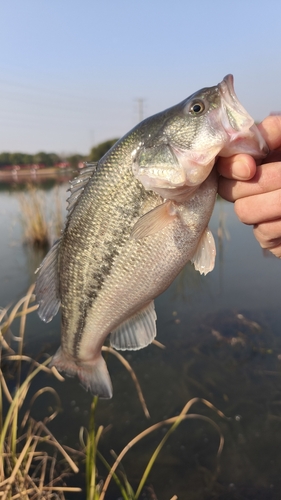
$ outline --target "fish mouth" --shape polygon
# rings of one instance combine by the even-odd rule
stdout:
[[[234,78],[232,74],[228,74],[219,85],[219,90],[220,92],[224,110],[227,116],[225,117],[227,120],[223,119],[223,123],[227,131],[230,128],[238,131],[243,132],[249,129],[254,123],[254,119],[250,116],[246,110],[242,105],[238,99],[234,90]]]
[[[268,154],[269,149],[262,135],[256,125],[253,118],[247,112],[238,99],[234,89],[234,79],[232,74],[227,74],[219,85],[218,85],[222,103],[222,114],[221,116],[222,124],[230,139],[230,142],[241,148],[241,152],[247,153],[256,158],[263,158]],[[231,149],[232,148],[228,148],[228,156]]]
[[[219,88],[224,101],[232,108],[233,108],[240,114],[245,116],[248,121],[247,126],[254,123],[254,121],[247,112],[238,99],[234,89],[234,78],[232,74],[229,74],[224,77],[223,81],[219,84]]]

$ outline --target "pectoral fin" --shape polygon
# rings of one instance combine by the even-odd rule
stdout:
[[[194,265],[195,269],[199,271],[200,273],[205,275],[213,270],[215,264],[216,248],[214,238],[209,228],[206,228],[200,240],[195,253],[191,261]]]
[[[118,350],[137,350],[145,347],[152,342],[156,335],[156,317],[153,300],[147,307],[123,323],[115,330],[111,333],[110,340],[110,345]]]
[[[167,201],[147,213],[140,218],[135,225],[131,233],[131,238],[140,239],[153,234],[160,231],[173,221],[177,216],[177,215],[172,202],[171,201]]]

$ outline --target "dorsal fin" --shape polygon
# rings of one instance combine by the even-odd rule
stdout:
[[[81,169],[78,176],[73,179],[70,183],[70,186],[68,190],[70,192],[70,196],[67,199],[68,204],[67,208],[68,212],[68,218],[71,213],[79,198],[83,192],[89,180],[94,173],[97,167],[97,163],[85,163],[85,167]]]

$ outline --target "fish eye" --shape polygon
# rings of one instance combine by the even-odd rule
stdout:
[[[190,109],[190,113],[194,115],[199,115],[203,113],[205,109],[205,106],[203,102],[201,101],[196,101],[191,105]]]

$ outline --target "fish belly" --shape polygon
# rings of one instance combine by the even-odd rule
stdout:
[[[208,224],[214,205],[217,189],[216,177],[211,176],[186,203],[180,204],[178,217],[159,232],[138,240],[128,239],[117,259],[98,296],[93,303],[85,319],[84,332],[77,350],[77,356],[81,359],[88,359],[95,354],[95,340],[99,335],[102,343],[110,332],[114,331],[120,324],[127,320],[145,307],[168,287],[188,261],[193,257],[199,242]]]

